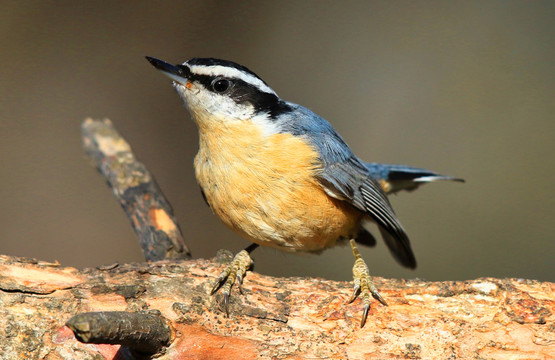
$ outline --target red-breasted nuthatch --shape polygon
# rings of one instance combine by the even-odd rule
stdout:
[[[361,224],[367,220],[375,222],[393,257],[402,265],[409,268],[416,268],[416,262],[408,237],[392,208],[386,194],[402,190],[412,190],[424,183],[439,180],[460,180],[422,169],[396,165],[365,163],[355,156],[340,136],[326,120],[304,107],[281,99],[261,78],[245,67],[233,62],[209,58],[194,58],[179,65],[172,65],[154,58],[146,57],[150,63],[172,79],[175,88],[187,107],[199,130],[199,150],[194,161],[196,177],[205,200],[216,215],[230,228],[253,243],[235,256],[232,262],[220,275],[211,293],[215,293],[223,284],[224,306],[227,313],[231,288],[236,280],[240,287],[245,273],[252,263],[249,253],[259,245],[272,247],[291,252],[319,252],[349,239],[356,260],[353,268],[354,286],[352,301],[360,294],[364,305],[361,326],[365,324],[371,296],[387,306],[374,285],[367,266],[359,253],[356,242],[372,245],[376,240]]]

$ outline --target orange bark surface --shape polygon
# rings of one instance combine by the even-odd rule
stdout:
[[[185,261],[164,261],[140,264],[128,264],[80,271],[55,264],[0,255],[0,359],[6,359],[109,359],[123,359],[119,345],[97,345],[79,343],[64,323],[75,314],[91,311],[139,311],[158,310],[173,327],[173,340],[160,359],[555,359],[555,284],[530,280],[485,278],[460,282],[428,282],[416,280],[389,280],[375,277],[376,284],[389,304],[388,308],[373,302],[365,328],[360,329],[359,324],[362,310],[360,300],[346,304],[351,294],[351,284],[315,278],[274,278],[249,272],[240,295],[236,289],[232,295],[229,318],[221,310],[221,295],[209,296],[210,288],[224,266],[221,259]]]

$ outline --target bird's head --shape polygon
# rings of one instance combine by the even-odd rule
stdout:
[[[259,77],[247,68],[234,62],[210,58],[194,58],[176,66],[151,57],[146,58],[155,67],[173,80],[175,88],[200,128],[216,125],[225,125],[225,122],[247,121],[260,122],[264,127],[271,126],[272,120],[277,118],[284,113],[290,111],[290,107]]]

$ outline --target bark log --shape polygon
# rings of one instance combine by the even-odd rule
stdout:
[[[235,290],[232,295],[229,318],[221,310],[221,295],[209,296],[210,287],[232,254],[222,252],[216,259],[177,262],[169,260],[149,263],[126,264],[82,270],[34,260],[0,256],[0,359],[131,359],[134,355],[119,345],[85,344],[76,340],[71,330],[64,324],[75,314],[92,311],[123,311],[159,315],[172,329],[171,344],[160,353],[160,359],[553,359],[555,352],[555,284],[530,280],[485,278],[459,282],[434,282],[375,278],[376,284],[389,303],[388,307],[373,302],[365,328],[360,328],[361,303],[346,304],[352,290],[350,282],[339,282],[316,278],[274,278],[250,272],[244,282],[242,295]]]

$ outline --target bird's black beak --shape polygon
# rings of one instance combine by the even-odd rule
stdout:
[[[145,57],[154,67],[162,72],[173,80],[179,83],[184,84],[187,82],[187,78],[190,72],[189,68],[185,65],[173,65],[158,59],[151,57],[147,56]]]

